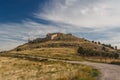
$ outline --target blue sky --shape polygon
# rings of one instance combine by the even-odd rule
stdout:
[[[0,45],[0,50],[8,50],[13,48],[24,43],[29,39],[33,39],[37,37],[42,37],[46,34],[52,32],[57,32],[72,33],[80,37],[84,37],[90,40],[94,40],[109,44],[110,43],[115,46],[117,45],[120,49],[120,41],[119,43],[120,37],[120,1],[118,0],[0,0]]]

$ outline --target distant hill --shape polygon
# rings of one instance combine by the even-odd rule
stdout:
[[[117,51],[113,48],[113,47],[109,45],[101,44],[100,42],[90,41],[86,39],[77,37],[71,34],[57,33],[48,33],[45,38],[37,38],[33,40],[28,40],[28,43],[26,43],[17,47],[14,49],[9,51],[9,53],[13,53],[15,55],[24,54],[25,55],[32,55],[36,56],[37,54],[37,56],[57,58],[62,59],[77,60],[81,60],[80,56],[78,56],[78,48],[81,47],[87,50],[88,51],[87,54],[90,51],[96,51],[100,53],[105,52],[110,53],[108,52],[112,53]]]
[[[29,40],[28,43],[22,45],[17,47],[18,48],[13,49],[17,51],[32,49],[39,48],[54,48],[65,47],[78,48],[80,46],[84,48],[95,50],[100,51],[104,48],[103,47],[107,50],[105,51],[116,51],[111,47],[109,47],[104,45],[99,42],[90,41],[83,38],[79,38],[71,34],[57,33],[48,33],[45,38],[37,38],[33,40]]]

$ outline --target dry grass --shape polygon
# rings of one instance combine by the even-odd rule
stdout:
[[[73,64],[58,62],[47,61],[45,62],[37,62],[31,61],[12,58],[4,57],[0,57],[0,80],[95,80],[95,76],[98,76],[95,74],[98,74],[96,70],[95,70],[90,67],[82,65]]]
[[[64,41],[61,40],[57,41],[50,41],[38,43],[31,44],[27,43],[16,48],[20,48],[22,50],[27,50],[39,48],[66,48],[64,47],[78,48],[79,46],[83,46],[81,47],[89,49],[95,50],[94,49],[98,51],[101,51],[103,47],[104,46],[100,44],[96,44],[89,41],[83,40],[78,41],[80,40],[77,41],[76,40],[74,41],[68,41],[70,40]],[[109,51],[114,51],[116,50],[107,47],[105,48]],[[15,48],[14,50],[16,50]]]
[[[46,57],[55,58],[59,59],[72,60],[82,60],[82,58],[81,57],[77,55],[77,51],[76,48],[39,48],[37,49],[26,50],[18,51],[11,51],[11,53],[23,54],[34,55]]]
[[[17,53],[15,52],[19,53],[32,54],[46,54],[50,55],[53,54],[57,54],[68,55],[77,53],[75,49],[71,48],[39,48],[37,49],[26,50],[20,51],[12,51],[12,53]]]
[[[114,63],[120,63],[120,59],[114,59],[106,58],[94,57],[86,57],[85,59],[89,61],[97,62],[104,63],[109,63],[107,64],[111,63],[109,64]]]

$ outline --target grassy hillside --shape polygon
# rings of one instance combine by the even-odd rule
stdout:
[[[70,48],[76,48],[76,49],[80,46],[84,48],[89,49],[100,51],[104,48],[102,47],[105,47],[107,51],[116,51],[114,49],[107,47],[106,47],[101,44],[93,43],[89,41],[84,40],[82,41],[68,41],[70,40],[66,41],[62,41],[60,40],[58,41],[50,40],[50,41],[38,43],[28,43],[20,46],[14,49],[14,51],[30,50],[32,49],[41,48],[67,48],[65,47]]]
[[[82,60],[82,59],[79,55],[78,57],[77,50],[74,48],[38,48],[36,49],[25,50],[19,51],[11,51],[11,54],[17,55],[22,54],[30,55],[40,57],[45,57],[48,58],[46,57],[53,58],[61,59],[68,60]]]
[[[9,51],[9,53],[30,54],[39,56],[43,56],[56,58],[60,58],[72,60],[78,60],[82,57],[78,57],[78,53],[77,51],[80,46],[84,48],[85,49],[92,50],[96,51],[101,52],[103,51],[103,47],[107,52],[115,52],[116,50],[110,47],[104,45],[100,43],[94,42],[81,38],[76,37],[71,34],[55,33],[49,33],[51,34],[47,34],[45,38],[38,38],[34,40],[29,40],[28,43],[22,45],[17,47],[18,48],[12,49],[14,50]]]
[[[76,37],[71,34],[56,33],[51,33],[51,35],[50,33],[48,37],[48,33],[45,38],[38,38],[34,40],[29,40],[28,43],[25,44],[17,47],[17,48],[14,49],[14,51],[17,50],[15,51],[29,50],[39,48],[62,48],[60,47],[65,48],[67,47],[72,48],[78,48],[80,46],[84,48],[91,49],[95,50],[100,51],[104,48],[102,47],[105,47],[106,51],[116,51],[111,47],[107,46],[104,44],[99,43],[101,42],[96,43],[98,42],[93,42],[85,39]],[[55,36],[56,35],[58,36]]]

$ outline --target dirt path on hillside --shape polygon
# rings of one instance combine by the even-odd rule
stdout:
[[[100,63],[96,63],[84,61],[83,62],[75,61],[64,61],[66,62],[73,63],[82,64],[86,65],[91,66],[97,69],[101,72],[101,74],[99,78],[101,80],[120,80],[120,66],[116,65],[108,64]]]

